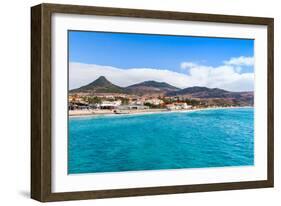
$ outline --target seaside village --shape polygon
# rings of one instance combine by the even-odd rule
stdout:
[[[181,110],[185,110],[192,109],[192,105],[187,104],[186,102],[180,101],[177,97],[145,96],[139,96],[122,94],[118,95],[114,94],[105,94],[95,95],[95,96],[76,93],[77,94],[69,94],[69,102],[68,106],[70,115],[89,114],[100,114],[113,113],[118,114],[133,113],[155,111],[162,111]]]

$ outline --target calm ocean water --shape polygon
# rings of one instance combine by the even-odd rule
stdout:
[[[68,174],[85,173],[128,171],[191,168],[220,167],[229,166],[245,166],[254,164],[254,119],[253,108],[236,108],[234,109],[225,109],[169,113],[115,116],[99,117],[79,117],[69,118],[68,162]]]

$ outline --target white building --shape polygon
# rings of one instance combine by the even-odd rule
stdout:
[[[191,109],[192,107],[191,105],[187,105],[189,104],[182,102],[184,103],[179,102],[181,103],[177,103],[167,104],[166,107],[167,109],[172,110],[177,110],[186,109],[184,110],[188,109]]]
[[[142,110],[149,109],[149,108],[148,106],[133,104],[129,104],[131,105],[122,105],[117,107],[117,109],[124,110]]]
[[[180,109],[189,109],[193,106],[186,104],[188,103],[182,102],[184,103],[176,103],[174,104],[178,107],[180,107]]]
[[[98,108],[103,109],[114,109],[121,105],[122,103],[122,101],[121,100],[118,100],[114,101],[102,101],[102,103],[98,104],[97,105]]]
[[[175,110],[176,108],[177,107],[173,104],[167,104],[166,107],[168,110]]]

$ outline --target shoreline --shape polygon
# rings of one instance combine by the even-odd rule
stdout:
[[[219,107],[205,108],[185,109],[177,110],[157,109],[137,110],[132,110],[126,111],[129,113],[115,113],[111,111],[103,111],[91,110],[93,111],[85,110],[87,111],[82,110],[78,112],[75,114],[69,114],[69,112],[68,111],[68,116],[69,118],[86,117],[108,117],[117,116],[115,117],[122,116],[128,116],[141,115],[156,114],[175,113],[184,113],[201,111],[226,109],[253,108],[255,107],[253,106],[239,106],[235,107]],[[99,112],[97,113],[92,113],[94,112]]]

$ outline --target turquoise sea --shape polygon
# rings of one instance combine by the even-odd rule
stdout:
[[[132,171],[168,169],[193,168],[224,167],[229,166],[245,166],[254,164],[254,108],[232,108],[230,109],[220,109],[184,112],[175,112],[152,114],[124,115],[92,117],[69,117],[68,154],[68,174],[86,173]]]

